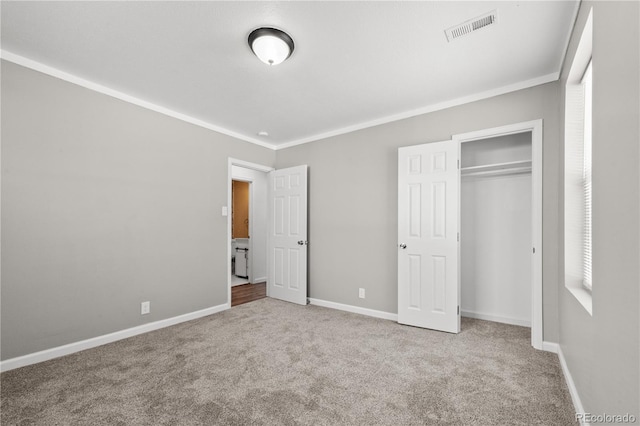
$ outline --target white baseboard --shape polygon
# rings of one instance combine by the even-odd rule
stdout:
[[[561,348],[558,344],[557,351],[560,363],[565,380],[569,389],[570,394],[574,407],[576,413],[585,413],[585,411],[581,401],[576,387],[569,370]],[[580,423],[583,426],[590,426],[590,424],[581,420]]]
[[[45,361],[74,353],[145,333],[174,325],[220,312],[230,308],[229,303],[220,305],[189,313],[170,318],[149,323],[119,331],[49,349],[6,360],[0,362],[0,372],[2,372]]]
[[[496,322],[509,324],[514,325],[527,327],[531,327],[531,321],[513,318],[499,316],[477,312],[465,310],[461,310],[461,316],[471,318]]]
[[[254,278],[252,284],[266,282],[267,280],[267,278],[265,277],[256,277],[258,278]]]
[[[559,349],[559,345],[556,343],[543,341],[542,350],[544,351],[551,352],[557,354],[558,354]]]
[[[309,302],[314,305],[350,312],[364,315],[388,320],[397,321],[398,317],[397,314],[365,308],[333,302],[313,298],[309,298]]]

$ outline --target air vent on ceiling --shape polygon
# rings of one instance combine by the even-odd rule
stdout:
[[[467,21],[461,24],[452,27],[446,30],[445,31],[447,39],[450,43],[453,40],[469,34],[497,23],[497,10],[494,10],[483,15]]]

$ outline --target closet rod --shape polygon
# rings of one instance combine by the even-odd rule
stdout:
[[[509,175],[531,173],[532,169],[531,167],[519,167],[517,168],[509,168],[493,170],[482,171],[463,173],[460,175],[463,177],[471,177],[482,176],[486,177],[490,176]]]
[[[488,164],[476,166],[464,167],[461,170],[462,176],[482,176],[493,175],[526,173],[531,171],[532,165],[532,160],[519,160],[521,161],[516,161],[501,163]]]

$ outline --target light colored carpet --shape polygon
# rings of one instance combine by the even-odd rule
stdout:
[[[204,318],[35,365],[1,374],[1,424],[6,425],[69,425],[74,424],[147,425],[295,425],[574,425],[573,408],[556,355],[532,349],[528,328],[463,318],[463,332],[455,335],[414,328],[387,321],[314,306],[300,306],[267,298]]]

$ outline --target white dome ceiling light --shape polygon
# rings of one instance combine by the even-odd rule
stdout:
[[[282,31],[274,28],[264,27],[253,30],[249,35],[248,40],[250,48],[261,61],[269,65],[276,65],[281,63],[287,59],[292,53],[294,49],[294,44],[293,40],[289,35]]]

